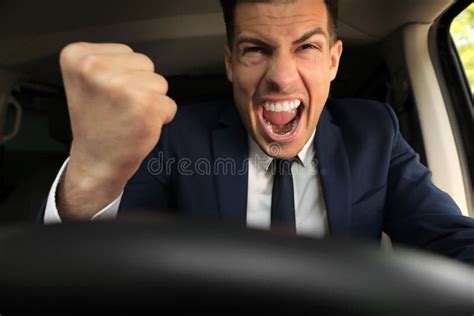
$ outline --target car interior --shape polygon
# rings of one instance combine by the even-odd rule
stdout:
[[[110,0],[48,1],[0,0],[0,225],[34,223],[60,167],[67,157],[72,138],[64,89],[59,64],[59,53],[66,44],[79,41],[123,43],[151,58],[155,64],[157,72],[165,76],[169,83],[169,94],[180,107],[195,106],[208,102],[232,103],[232,88],[226,78],[223,55],[226,38],[221,9],[217,0],[190,0],[158,1],[153,0],[115,1]],[[437,50],[439,38],[438,30],[444,26],[443,17],[455,7],[468,2],[463,0],[407,0],[391,1],[369,0],[340,0],[338,35],[345,45],[338,75],[331,88],[331,98],[366,98],[388,103],[394,110],[398,117],[402,134],[419,155],[421,161],[431,169],[434,183],[452,196],[465,215],[474,216],[472,147],[467,139],[453,100],[450,96],[452,82],[443,73],[443,54]],[[94,243],[93,236],[102,236],[98,231],[91,231],[90,243]],[[101,252],[98,244],[94,251]],[[136,231],[130,228],[130,235]],[[114,247],[123,247],[117,243]]]
[[[4,0],[0,2],[0,63],[1,75],[8,83],[3,88],[4,102],[15,100],[23,115],[19,121],[16,108],[11,105],[2,117],[5,133],[20,125],[14,138],[0,146],[0,221],[4,223],[19,221],[31,221],[42,204],[61,164],[67,156],[71,138],[66,101],[58,61],[59,53],[64,46],[74,41],[117,42],[128,44],[136,51],[144,53],[154,61],[157,71],[167,78],[170,88],[169,94],[179,106],[196,105],[200,102],[219,101],[232,101],[231,87],[224,74],[223,49],[225,41],[225,30],[218,1],[191,1],[181,0],[173,3],[141,0],[117,6],[111,1],[104,1],[99,5],[92,1],[72,2],[51,1],[46,4]],[[389,103],[397,113],[403,135],[420,156],[421,161],[427,165],[426,140],[428,133],[420,122],[419,98],[414,93],[413,79],[409,65],[409,55],[415,47],[411,35],[415,30],[431,24],[453,4],[453,0],[381,2],[374,0],[341,0],[337,33],[344,43],[344,51],[338,76],[332,85],[331,96],[365,98]],[[467,214],[467,188],[452,189],[449,184],[440,183],[458,195],[463,209]],[[433,170],[435,181],[437,170]]]

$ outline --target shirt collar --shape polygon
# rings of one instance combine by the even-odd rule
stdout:
[[[274,158],[266,154],[248,133],[249,145],[249,155],[250,159],[255,161],[255,164],[260,167],[267,171],[269,167]],[[313,159],[314,155],[314,146],[312,146],[315,135],[316,129],[309,139],[305,144],[297,156],[299,160],[303,167],[304,167]]]

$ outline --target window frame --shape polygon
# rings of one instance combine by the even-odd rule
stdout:
[[[474,112],[473,101],[473,97],[468,79],[464,70],[464,67],[450,32],[451,25],[454,19],[473,2],[470,0],[459,0],[450,7],[433,25],[430,31],[430,39],[429,44],[431,57],[435,65],[435,71],[438,78],[448,114],[449,120],[452,127],[461,166],[469,211],[471,216],[474,216],[474,167],[469,167],[474,165],[474,137],[473,118]]]

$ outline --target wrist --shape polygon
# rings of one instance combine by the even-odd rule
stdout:
[[[119,197],[128,179],[119,172],[112,172],[98,165],[85,166],[77,163],[72,156],[65,170],[63,177],[58,186],[56,196],[57,208],[60,216],[63,220],[72,219],[89,219],[114,200]]]

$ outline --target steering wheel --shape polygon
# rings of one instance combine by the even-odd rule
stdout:
[[[149,310],[159,311],[186,312],[207,311],[207,314],[220,314],[253,312],[330,315],[453,315],[474,313],[474,270],[469,266],[427,253],[397,247],[394,251],[382,251],[376,246],[353,241],[286,236],[264,231],[252,230],[226,223],[181,218],[161,217],[156,219],[67,223],[58,225],[5,227],[0,232],[0,260],[2,269],[0,273],[0,311],[17,310],[60,312],[102,311],[115,312]]]

